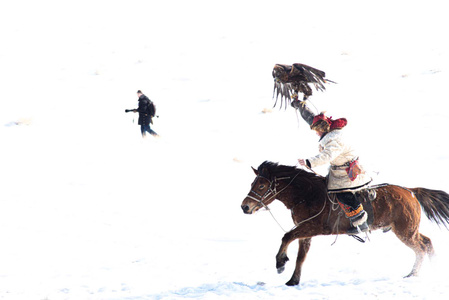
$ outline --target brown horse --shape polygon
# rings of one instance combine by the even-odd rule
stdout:
[[[295,167],[280,165],[266,161],[259,166],[258,170],[253,169],[257,176],[253,183],[249,193],[242,203],[243,212],[247,214],[253,214],[261,208],[266,207],[276,199],[280,200],[291,212],[295,227],[284,235],[279,251],[276,257],[276,266],[279,273],[283,272],[285,265],[288,259],[286,252],[290,243],[298,238],[299,246],[295,270],[291,278],[285,285],[299,285],[302,266],[311,244],[311,238],[320,235],[332,235],[345,234],[350,227],[349,219],[341,217],[341,210],[333,199],[328,195],[327,190],[326,178]],[[391,229],[401,241],[415,252],[416,258],[412,271],[405,277],[417,276],[426,252],[430,257],[434,252],[433,247],[430,239],[419,232],[419,227],[422,208],[429,219],[445,226],[449,223],[449,194],[442,191],[432,190],[421,188],[405,188],[393,185],[382,185],[377,187],[372,187],[368,201],[364,206],[372,208],[372,213],[369,218],[370,230],[382,229],[386,231]]]

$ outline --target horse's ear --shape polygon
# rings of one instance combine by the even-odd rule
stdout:
[[[258,175],[259,175],[258,171],[254,168],[252,167],[251,167],[255,174]]]

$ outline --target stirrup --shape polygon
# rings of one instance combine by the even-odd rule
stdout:
[[[387,227],[382,229],[383,233],[385,233],[389,232],[392,228],[391,226]]]
[[[353,227],[350,228],[347,232],[348,235],[356,235],[360,233],[367,232],[369,231],[369,227],[366,221],[361,224],[357,226]]]

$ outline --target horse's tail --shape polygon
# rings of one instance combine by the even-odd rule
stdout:
[[[415,195],[422,207],[426,215],[430,220],[435,222],[439,225],[444,225],[448,230],[449,220],[449,194],[443,191],[438,190],[434,190],[423,188],[413,188],[409,190],[411,190]]]

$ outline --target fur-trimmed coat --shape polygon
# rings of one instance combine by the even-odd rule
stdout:
[[[330,165],[329,171],[328,192],[340,192],[352,190],[353,191],[363,188],[372,181],[372,178],[364,172],[358,175],[354,181],[350,180],[346,170],[349,166],[349,163],[358,157],[353,148],[349,145],[347,143],[344,137],[343,130],[337,129],[326,134],[320,141],[320,153],[317,155],[307,160],[312,168],[329,163]]]

